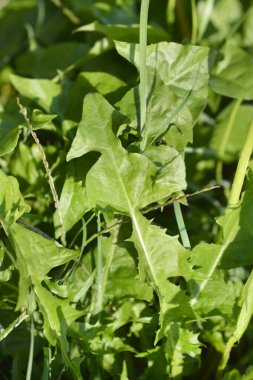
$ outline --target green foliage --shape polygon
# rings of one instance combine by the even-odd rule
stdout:
[[[253,124],[252,91],[253,4],[243,0],[145,2],[149,9],[146,46],[145,25],[141,25],[141,39],[139,33],[140,2],[134,0],[86,1],[5,0],[0,5],[0,312],[0,378],[14,378],[110,380],[197,379],[252,380],[252,311],[253,263],[252,202],[253,178],[249,136]],[[176,201],[184,220],[177,218],[169,205]],[[200,191],[214,185],[222,185],[219,189]],[[230,189],[232,185],[236,195],[231,203]],[[241,163],[234,179],[235,164]],[[196,194],[187,196],[187,203],[183,192]],[[184,235],[189,236],[190,244],[186,243]]]

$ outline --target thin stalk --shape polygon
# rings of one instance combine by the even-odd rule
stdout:
[[[253,148],[253,122],[252,120],[245,142],[238,164],[230,196],[228,203],[228,206],[234,206],[238,204],[240,199],[240,196],[246,172],[250,158]],[[225,242],[221,246],[220,251],[216,258],[207,275],[206,278],[199,286],[198,292],[190,302],[192,306],[195,305],[200,295],[213,275],[225,251],[229,245],[234,239],[237,232],[237,230],[235,227],[230,230]],[[218,243],[221,237],[221,232],[218,235]],[[227,344],[230,345],[230,343]]]
[[[175,19],[176,2],[176,0],[169,0],[167,7],[167,21],[169,25],[172,25],[174,23]]]
[[[25,319],[29,317],[29,315],[25,309],[7,328],[3,330],[0,330],[0,341],[1,341],[7,337],[12,331],[22,323]]]
[[[103,299],[102,301],[103,295],[103,271],[102,252],[101,239],[100,235],[101,231],[101,227],[100,212],[98,213],[97,224],[98,237],[97,242],[97,305],[96,312],[100,312],[102,308]]]
[[[140,30],[139,34],[140,52],[140,94],[139,92],[140,100],[140,134],[142,138],[141,145],[141,151],[145,150],[145,143],[146,145],[145,139],[143,139],[146,118],[147,96],[147,78],[146,57],[147,35],[148,12],[149,8],[149,0],[141,0],[140,21]]]
[[[189,239],[185,225],[182,214],[180,204],[179,202],[174,202],[176,203],[173,203],[175,215],[179,231],[182,240],[183,246],[187,249],[191,249],[191,247]]]
[[[192,22],[192,28],[191,41],[192,45],[196,45],[197,41],[197,36],[198,24],[197,11],[196,4],[195,0],[191,0],[191,4]]]
[[[66,17],[75,25],[79,25],[81,24],[81,20],[79,18],[71,9],[66,7],[61,0],[51,0],[51,2],[55,4],[55,6],[59,8]]]
[[[253,122],[252,120],[245,142],[244,146],[239,159],[237,168],[236,172],[232,186],[230,196],[228,201],[228,205],[230,206],[237,205],[239,201],[247,169],[252,152],[253,148]]]
[[[108,279],[109,273],[111,266],[112,261],[115,253],[116,248],[116,244],[117,242],[120,229],[120,224],[117,229],[112,232],[112,241],[111,246],[106,256],[106,261],[104,265],[103,275],[102,284],[102,299],[104,296],[106,287]]]
[[[184,199],[186,199],[193,196],[199,195],[203,193],[208,192],[212,190],[220,188],[220,186],[213,186],[211,187],[202,189],[192,193],[188,194],[178,195],[180,196],[175,197],[164,202],[147,208],[142,210],[141,209],[142,214],[145,214],[158,209],[161,209],[176,202],[177,201]]]
[[[66,245],[66,234],[63,223],[63,219],[60,207],[60,204],[57,192],[54,183],[50,167],[43,149],[42,145],[41,145],[36,133],[34,130],[27,113],[27,109],[21,104],[19,98],[17,98],[17,103],[20,110],[20,112],[24,118],[25,121],[36,144],[40,154],[44,168],[45,168],[46,174],[48,178],[50,188],[53,198],[55,205],[56,212],[57,212],[60,224],[61,237],[61,241],[64,246]]]
[[[244,287],[242,295],[243,301],[240,312],[239,317],[238,315],[237,323],[232,335],[227,342],[222,356],[219,364],[217,373],[216,380],[222,379],[222,374],[226,367],[229,359],[231,351],[235,343],[239,341],[245,332],[251,320],[253,311],[253,300],[252,296],[253,284],[253,271],[252,271]]]
[[[31,380],[32,368],[33,364],[34,346],[34,324],[33,315],[31,315],[31,327],[30,344],[29,356],[28,363],[26,376],[26,380]]]
[[[231,134],[237,113],[240,106],[242,102],[242,99],[238,99],[236,102],[228,121],[227,128],[225,129],[225,133],[218,151],[219,160],[216,167],[216,177],[217,181],[221,181],[222,179],[222,170],[223,164],[221,160],[225,152],[228,141]]]
[[[231,336],[226,345],[222,357],[221,361],[220,361],[217,373],[216,378],[215,380],[221,380],[223,376],[222,375],[227,365],[230,355],[232,349],[237,340],[236,340],[234,336]]]

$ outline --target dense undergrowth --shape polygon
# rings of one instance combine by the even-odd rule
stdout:
[[[156,379],[253,380],[252,326],[250,322],[253,309],[253,164],[250,160],[253,144],[253,2],[234,0],[150,0],[111,0],[107,1],[77,0],[1,0],[0,5],[0,290],[0,379],[22,379],[151,380]]]

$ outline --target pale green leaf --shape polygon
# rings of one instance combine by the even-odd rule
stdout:
[[[19,280],[20,287],[19,288],[19,298],[17,308],[27,307],[27,296],[29,287],[33,284],[36,284],[48,278],[48,272],[53,268],[61,265],[75,258],[79,255],[79,252],[58,246],[54,240],[49,240],[40,234],[26,228],[21,225],[16,223],[8,227],[8,235],[16,255],[16,260],[15,265],[19,272],[20,277]]]
[[[133,208],[142,207],[170,195],[173,192],[180,191],[185,183],[176,184],[172,177],[171,185],[167,177],[159,177],[159,168],[146,157],[140,154],[129,154],[123,149],[119,140],[113,133],[125,119],[110,106],[100,94],[90,94],[85,97],[83,108],[83,116],[78,128],[77,133],[67,157],[69,159],[80,156],[91,151],[98,151],[104,154],[102,156],[87,175],[87,195],[89,200],[93,206],[96,204],[102,207],[109,205],[116,210],[123,212],[129,212],[129,207]],[[116,192],[111,189],[121,189]],[[157,181],[153,180],[157,177]]]
[[[139,268],[141,280],[149,280],[163,298],[167,288],[167,278],[171,276],[184,276],[190,271],[187,262],[188,254],[175,238],[166,235],[164,231],[154,226],[145,218],[141,214],[137,209],[170,195],[175,189],[175,183],[171,185],[163,177],[158,180],[159,174],[159,168],[150,160],[143,155],[135,153],[129,154],[123,148],[118,138],[113,133],[122,117],[99,94],[90,94],[84,98],[83,116],[68,156],[68,159],[74,158],[93,150],[99,151],[102,155],[88,173],[86,179],[87,196],[91,207],[99,207],[105,210],[110,209],[130,216],[133,227],[133,234],[132,239],[139,254]],[[182,189],[179,184],[178,190]]]
[[[195,333],[188,329],[183,328],[177,323],[172,323],[169,327],[167,331],[167,338],[165,346],[165,354],[167,357],[170,364],[170,378],[175,379],[181,378],[185,372],[184,367],[186,364],[186,357],[194,359],[198,361],[200,360],[201,348],[201,344],[198,339],[198,334]]]
[[[135,213],[134,228],[132,239],[139,253],[139,272],[143,282],[147,276],[153,281],[154,285],[161,284],[161,295],[165,295],[163,288],[165,284],[163,280],[170,277],[185,276],[190,272],[189,266],[187,262],[188,254],[186,250],[179,244],[177,236],[173,237],[167,235],[165,231],[159,227],[151,224],[151,222],[142,216],[141,213]]]
[[[51,293],[42,286],[39,282],[35,282],[35,292],[38,304],[43,315],[44,321],[44,333],[50,344],[55,345],[57,341],[57,339],[61,340],[63,336],[62,335],[62,324],[67,324],[67,326],[71,325],[74,321],[83,315],[85,313],[82,311],[78,311],[71,307],[68,300],[59,299],[51,294]]]
[[[60,98],[61,86],[49,80],[45,79],[34,79],[26,78],[12,74],[11,73],[10,78],[12,84],[19,93],[21,95],[31,100],[37,104],[45,110],[48,113],[52,112],[57,114],[59,112],[60,116],[62,113],[59,96]]]
[[[145,147],[151,146],[154,142],[164,136],[167,144],[174,147],[179,151],[183,151],[187,142],[192,141],[192,129],[205,105],[207,97],[208,71],[208,55],[209,51],[207,47],[188,46],[172,43],[161,42],[155,45],[147,46],[147,56],[146,60],[147,70],[148,89],[146,122],[143,134],[143,138],[145,141]],[[134,87],[118,105],[122,113],[126,114],[132,122],[131,126],[137,126],[138,106],[138,97],[139,89]],[[116,48],[118,52],[136,66],[138,70],[140,62],[139,53],[139,45],[130,44],[116,41]]]

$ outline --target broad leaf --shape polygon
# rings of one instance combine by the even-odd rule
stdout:
[[[53,112],[51,113],[62,114],[62,108],[60,102],[61,86],[49,80],[45,79],[33,79],[21,77],[13,74],[10,77],[10,79],[12,84],[19,93],[23,96],[31,100],[37,104],[41,107],[48,113]]]
[[[19,224],[16,223],[8,227],[8,234],[16,255],[16,261],[15,265],[19,272],[20,278],[19,277],[20,289],[19,298],[17,308],[18,309],[22,307],[27,307],[27,297],[29,286],[39,283],[48,278],[48,274],[50,270],[67,262],[75,258],[79,255],[79,252],[71,250],[58,246],[54,240],[49,240],[40,234],[26,228]]]
[[[187,142],[192,141],[192,129],[205,105],[207,97],[207,85],[209,76],[208,71],[208,56],[209,50],[205,47],[185,46],[173,43],[162,42],[155,45],[147,46],[147,56],[146,60],[148,85],[147,114],[143,138],[147,147],[151,145],[162,137],[164,137],[168,145],[175,147],[179,152],[183,151]],[[135,88],[118,104],[122,113],[126,114],[134,124],[132,126],[137,125],[138,105],[136,101],[139,89]],[[116,48],[118,52],[136,66],[138,70],[140,62],[139,53],[139,45],[129,44],[121,42],[116,42]]]
[[[201,344],[198,339],[198,335],[189,329],[183,329],[178,323],[172,323],[167,332],[168,337],[165,346],[165,354],[170,364],[170,378],[175,379],[181,378],[186,372],[185,368],[184,368],[187,364],[187,360],[194,359],[198,362],[201,351]]]
[[[143,155],[135,153],[131,154],[127,153],[122,147],[119,140],[113,132],[124,119],[99,94],[91,94],[84,98],[83,116],[71,148],[68,154],[68,159],[74,158],[91,151],[98,151],[103,154],[88,173],[86,180],[87,196],[91,207],[99,207],[105,210],[108,208],[117,212],[129,215],[132,219],[133,229],[132,239],[139,253],[139,269],[142,281],[145,273],[155,288],[162,294],[166,294],[166,279],[170,276],[185,275],[189,270],[186,263],[187,255],[184,249],[180,245],[176,238],[171,238],[157,227],[151,225],[149,221],[144,218],[138,210],[143,207],[162,198],[167,197],[175,190],[175,183],[171,185],[163,177],[158,179],[159,175],[159,168]],[[182,190],[180,185],[177,190]]]
[[[72,324],[73,322],[84,314],[83,311],[78,311],[71,307],[68,300],[63,300],[58,298],[54,296],[47,290],[38,282],[35,282],[35,286],[34,289],[39,307],[43,315],[44,321],[43,330],[44,328],[44,333],[50,344],[55,345],[57,340],[62,340],[63,336],[62,325],[66,324],[68,326]]]

